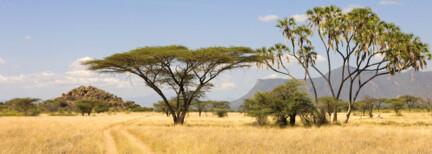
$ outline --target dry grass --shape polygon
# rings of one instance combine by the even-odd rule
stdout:
[[[251,125],[255,119],[236,113],[230,113],[228,118],[221,118],[211,115],[200,117],[195,113],[191,113],[184,126],[172,126],[172,119],[159,113],[140,113],[109,115],[101,115],[86,117],[77,116],[71,117],[0,117],[0,153],[104,153],[104,141],[102,131],[108,128],[112,128],[111,134],[116,142],[119,153],[139,153],[137,147],[119,130],[126,130],[146,144],[156,153],[432,153],[432,117],[424,113],[412,113],[404,112],[402,117],[394,116],[394,113],[383,113],[381,118],[373,118],[352,116],[350,123],[335,126],[315,127],[304,127],[300,126],[282,129],[270,126],[264,127],[259,127]],[[343,113],[337,116],[341,119],[345,118]]]

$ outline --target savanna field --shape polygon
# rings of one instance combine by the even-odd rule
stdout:
[[[195,113],[190,113],[184,125],[172,125],[172,118],[159,113],[152,112],[148,113],[130,113],[100,114],[89,116],[55,116],[41,115],[37,117],[0,117],[0,153],[146,153],[432,153],[432,116],[428,116],[426,112],[413,112],[404,111],[402,116],[396,116],[393,112],[383,113],[380,118],[371,118],[355,113],[347,124],[305,127],[299,123],[294,127],[280,128],[271,125],[259,126],[254,125],[255,119],[248,117],[241,113],[229,113],[228,117],[220,118],[210,113],[204,114],[200,117]],[[343,113],[339,113],[340,120],[345,117]]]

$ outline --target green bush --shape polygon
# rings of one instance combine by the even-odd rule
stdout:
[[[133,109],[132,108],[132,112],[149,112],[153,111],[153,108],[147,107],[137,107]]]
[[[214,109],[214,114],[221,118],[221,117],[225,117],[228,116],[228,111],[230,110],[226,109]]]
[[[0,116],[24,116],[24,113],[13,111],[2,110],[4,111],[2,112],[0,112]]]
[[[37,109],[32,109],[31,111],[30,109],[28,116],[38,116],[41,112],[41,110]]]

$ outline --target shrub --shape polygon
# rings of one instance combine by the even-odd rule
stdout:
[[[147,107],[137,107],[133,109],[132,108],[132,112],[149,112],[153,111],[153,108]]]
[[[225,117],[228,116],[228,111],[230,110],[226,109],[214,109],[214,114],[221,118],[221,117]]]

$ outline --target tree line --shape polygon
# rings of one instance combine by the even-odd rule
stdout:
[[[15,98],[4,102],[0,102],[0,115],[19,115],[21,114],[25,116],[36,116],[43,112],[49,113],[51,115],[75,115],[71,112],[81,113],[84,117],[85,114],[89,115],[92,113],[99,113],[111,111],[119,111],[117,110],[111,110],[109,104],[105,102],[92,100],[82,100],[76,101],[72,103],[67,103],[63,101],[59,101],[49,100],[41,101],[41,99],[35,98]],[[129,106],[126,110],[136,112],[142,112],[153,111],[153,109],[146,107],[142,107],[138,105]],[[130,102],[128,102],[134,104],[136,103]],[[13,113],[17,111],[19,113]]]

